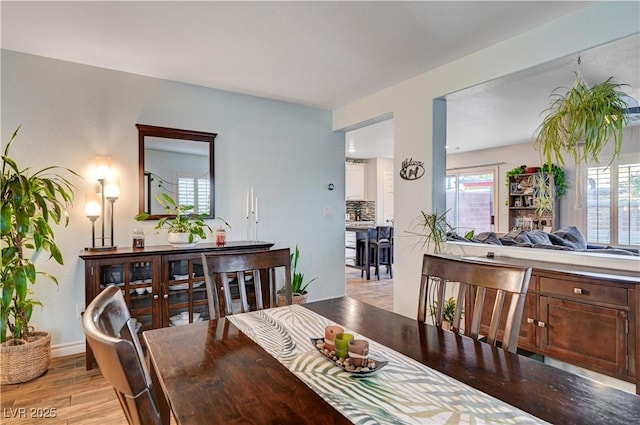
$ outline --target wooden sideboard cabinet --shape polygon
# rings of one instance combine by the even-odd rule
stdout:
[[[106,286],[115,285],[121,288],[132,317],[136,319],[138,332],[161,327],[172,326],[209,319],[209,314],[201,254],[209,252],[225,253],[234,252],[252,252],[268,250],[275,244],[268,242],[231,241],[223,246],[201,243],[193,248],[176,248],[169,246],[153,246],[140,249],[119,249],[112,251],[93,252],[83,251],[79,256],[84,260],[85,270],[85,305],[89,304]],[[87,344],[86,349],[86,369],[92,369],[94,362],[93,354]]]
[[[637,292],[640,287],[640,272],[616,270],[503,257],[487,258],[474,256],[474,260],[505,263],[532,267],[532,274],[522,320],[518,347],[523,350],[545,356],[630,382],[637,382],[636,343],[638,328],[638,301],[640,297]],[[484,308],[481,332],[487,332],[491,313],[490,308]],[[492,305],[488,299],[484,305]]]

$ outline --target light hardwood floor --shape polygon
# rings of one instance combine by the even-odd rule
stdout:
[[[89,371],[85,370],[84,354],[53,358],[48,373],[27,383],[12,385],[3,385],[0,391],[0,399],[1,403],[0,424],[13,425],[128,425],[112,387],[103,378],[98,368]],[[347,295],[381,308],[391,310],[393,305],[393,282],[385,272],[379,282],[374,275],[370,281],[360,278],[360,271],[346,267],[347,283]],[[34,414],[55,411],[55,417],[41,418]]]
[[[385,267],[382,267],[381,279],[378,281],[374,274],[372,268],[371,280],[366,280],[366,277],[360,278],[360,270],[346,267],[346,294],[351,297],[389,311],[393,311],[393,279],[390,279]]]

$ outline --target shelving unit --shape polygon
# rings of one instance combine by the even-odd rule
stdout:
[[[549,232],[556,229],[558,225],[559,210],[559,206],[555,192],[555,187],[552,173],[532,173],[530,174],[522,174],[514,176],[509,176],[508,182],[509,192],[508,202],[509,212],[509,230],[541,230]],[[548,205],[545,211],[539,214],[538,208],[544,197],[546,191],[548,201]],[[541,188],[540,179],[544,180],[544,186]]]
[[[201,255],[208,252],[218,252],[222,254],[232,252],[252,252],[269,250],[274,243],[265,242],[232,241],[223,246],[201,243],[193,248],[176,248],[169,246],[154,246],[141,249],[119,249],[112,251],[93,252],[83,251],[80,255],[85,264],[85,305],[89,304],[102,290],[111,285],[116,285],[121,289],[132,318],[136,319],[138,333],[151,329],[195,322],[209,319],[208,302]],[[87,344],[86,349],[86,369],[92,369],[94,362],[94,356]]]

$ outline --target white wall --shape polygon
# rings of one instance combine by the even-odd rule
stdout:
[[[134,220],[138,203],[138,142],[137,123],[218,133],[215,143],[216,214],[225,218],[233,225],[227,237],[237,240],[245,238],[242,223],[244,195],[251,186],[260,199],[261,219],[259,239],[277,243],[276,247],[293,247],[297,242],[301,249],[301,267],[306,276],[320,278],[311,285],[311,300],[344,295],[344,134],[331,130],[331,112],[302,106],[65,62],[2,50],[2,120],[1,139],[5,144],[19,123],[23,126],[11,153],[20,165],[38,169],[54,164],[75,170],[86,179],[73,179],[78,189],[68,228],[56,228],[56,234],[66,263],[62,268],[40,257],[37,266],[59,277],[60,288],[45,281],[33,287],[36,297],[43,302],[45,308],[34,313],[33,326],[52,332],[54,344],[72,344],[84,339],[79,321],[76,317],[76,303],[84,303],[84,269],[78,253],[90,243],[90,222],[84,215],[84,194],[96,187],[91,172],[94,156],[110,156],[120,176],[121,196],[115,204],[115,245],[130,246],[132,230],[140,224]],[[166,233],[147,235],[147,246],[166,244]],[[323,218],[323,207],[333,208],[333,218]],[[328,183],[335,183],[335,191],[327,190]],[[154,222],[143,224],[150,231]]]
[[[393,174],[393,169],[394,163],[392,159],[384,158],[376,158],[375,162],[376,176],[376,188],[375,186],[376,194],[376,223],[385,224],[384,217],[384,172],[390,172]]]
[[[635,33],[640,30],[640,5],[636,2],[605,2],[599,3],[467,56],[434,70],[334,110],[333,115],[334,129],[353,128],[363,122],[385,115],[392,114],[394,118],[394,163],[397,177],[401,162],[407,157],[425,162],[426,177],[415,181],[395,180],[396,272],[394,282],[394,310],[409,317],[415,317],[417,306],[417,295],[422,254],[415,246],[415,240],[408,236],[402,237],[403,229],[409,229],[421,210],[431,211],[432,207],[432,185],[444,180],[444,174],[433,177],[432,100],[456,91],[519,71]]]

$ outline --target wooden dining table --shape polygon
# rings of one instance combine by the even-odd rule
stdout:
[[[162,415],[167,422],[171,411],[179,425],[204,424],[347,424],[352,422],[331,403],[322,397],[274,357],[226,318],[181,326],[157,329],[144,332],[153,385]],[[347,297],[308,303],[299,308],[355,331],[360,335],[425,367],[489,396],[549,423],[558,424],[629,424],[640,419],[640,397],[550,366],[539,361],[503,350],[458,334],[420,323],[414,319],[380,309]],[[375,385],[375,379],[384,379],[382,368],[369,385]]]

